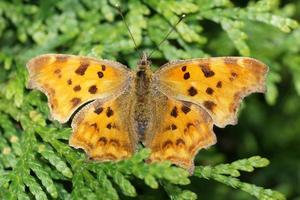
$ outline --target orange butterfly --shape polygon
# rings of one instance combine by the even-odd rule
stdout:
[[[53,119],[63,123],[68,121],[70,117],[80,106],[84,105],[74,118],[72,122],[73,132],[69,141],[70,146],[84,149],[91,159],[102,161],[116,161],[129,158],[137,149],[138,142],[142,142],[146,147],[150,148],[152,152],[149,160],[153,162],[167,160],[186,169],[193,169],[193,159],[199,150],[210,146],[216,143],[216,137],[213,131],[213,124],[219,127],[224,127],[229,124],[236,124],[237,109],[243,97],[254,92],[264,92],[266,75],[268,70],[267,66],[253,58],[235,57],[224,57],[184,60],[167,63],[154,73],[150,70],[150,62],[144,52],[134,72],[118,62],[71,55],[53,54],[42,55],[32,59],[27,64],[30,77],[29,87],[39,89],[47,95]]]

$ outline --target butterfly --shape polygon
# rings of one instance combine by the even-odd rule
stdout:
[[[260,61],[251,58],[241,57],[217,57],[175,61],[167,63],[154,72],[150,69],[151,64],[146,53],[143,53],[134,71],[117,62],[97,59],[88,57],[59,54],[46,54],[31,59],[27,64],[29,75],[28,87],[39,89],[47,95],[52,118],[62,123],[67,122],[76,110],[80,109],[73,118],[71,126],[73,131],[68,143],[73,147],[83,149],[92,160],[105,161],[118,161],[130,158],[135,153],[140,141],[146,147],[151,149],[151,154],[148,162],[156,162],[168,160],[177,165],[192,171],[194,164],[194,157],[200,149],[207,148],[216,143],[216,137],[213,131],[213,125],[224,127],[229,124],[237,124],[237,110],[243,98],[252,92],[265,92],[266,88],[265,84],[268,67]]]

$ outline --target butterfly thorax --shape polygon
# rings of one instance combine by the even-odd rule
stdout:
[[[134,119],[136,123],[136,129],[139,134],[139,136],[142,140],[144,137],[144,133],[147,127],[149,122],[150,110],[150,92],[152,76],[153,73],[150,68],[151,63],[150,62],[147,56],[144,52],[140,60],[136,69],[135,89],[135,93],[134,114]]]

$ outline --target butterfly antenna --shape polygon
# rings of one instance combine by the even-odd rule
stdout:
[[[171,27],[165,36],[162,40],[157,46],[157,49],[152,50],[152,51],[149,55],[149,59],[153,53],[158,50],[158,47],[166,41],[170,34],[174,31],[176,27],[186,16],[186,14],[182,14],[178,21]]]
[[[127,29],[134,44],[136,50],[137,52],[138,48],[136,42],[130,29],[127,23],[120,7],[117,3],[114,7],[116,8],[122,18],[123,21]]]

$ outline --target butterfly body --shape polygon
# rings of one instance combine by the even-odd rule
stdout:
[[[133,114],[134,118],[134,122],[133,123],[135,124],[136,130],[139,136],[140,140],[144,140],[144,135],[149,123],[150,119],[151,107],[152,79],[153,73],[150,68],[150,61],[149,61],[146,53],[143,53],[141,58],[139,62],[138,63],[135,73],[134,92],[135,95],[132,100],[133,102],[133,108],[134,112]]]
[[[152,73],[147,55],[143,54],[134,72],[118,62],[78,56],[57,54],[46,54],[32,59],[27,64],[29,75],[29,87],[39,89],[47,95],[52,118],[63,123],[67,121],[75,110],[85,104],[76,114],[72,121],[73,132],[69,141],[70,146],[84,149],[91,159],[102,161],[116,161],[129,158],[137,149],[137,144],[141,142],[152,151],[149,162],[155,162],[168,160],[175,164],[192,170],[194,157],[200,149],[208,147],[216,143],[216,137],[213,131],[213,125],[223,127],[229,124],[236,124],[237,109],[242,99],[250,93],[265,91],[265,80],[268,69],[266,65],[252,58],[234,57],[203,58],[170,62]]]

